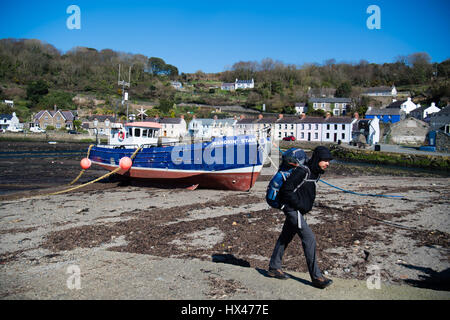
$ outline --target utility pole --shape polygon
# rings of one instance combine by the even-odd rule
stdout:
[[[126,102],[127,110],[127,121],[129,120],[128,117],[128,109],[129,105],[128,100],[128,92],[125,91],[125,87],[130,88],[131,72],[131,65],[129,68],[129,80],[127,83],[125,80],[121,80],[120,73],[121,66],[119,63],[119,67],[118,84],[120,86],[122,86],[122,107]]]

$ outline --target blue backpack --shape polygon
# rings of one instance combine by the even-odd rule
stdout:
[[[282,156],[282,164],[276,174],[272,178],[266,190],[266,201],[270,206],[274,208],[281,209],[282,205],[279,199],[279,192],[283,182],[287,180],[290,175],[295,168],[296,167],[289,166],[288,163],[297,163],[297,165],[305,169],[306,173],[305,178],[301,184],[295,188],[294,192],[306,181],[309,176],[310,170],[305,164],[307,162],[308,158],[305,152],[301,149],[295,148],[291,148],[284,152]],[[287,170],[281,170],[281,168],[287,168]]]

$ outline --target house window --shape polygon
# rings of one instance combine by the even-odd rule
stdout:
[[[338,125],[336,123],[334,126],[335,131],[336,130],[338,129]]]
[[[294,124],[291,124],[291,129],[294,129]]]
[[[330,130],[330,124],[327,124],[327,128],[325,129]]]
[[[319,129],[319,125],[317,124],[315,124],[315,129],[318,130]]]
[[[340,112],[339,113],[339,109],[335,108],[333,111],[333,113],[335,116],[339,116]]]
[[[317,131],[314,135],[314,136],[317,141],[318,137],[318,135]]]
[[[342,138],[344,141],[345,137],[345,133],[342,133]]]
[[[316,111],[318,107],[316,102],[315,104],[314,102],[313,107]]]
[[[279,129],[281,130],[282,129],[282,125],[280,123],[279,125]]]
[[[342,130],[345,130],[345,124],[342,124]]]
[[[280,132],[279,131],[278,137],[281,138],[282,133]]]
[[[305,133],[301,132],[301,139],[304,139],[304,134]]]
[[[311,124],[308,124],[308,129],[311,129]]]
[[[288,125],[286,123],[285,125],[285,129],[288,129]]]
[[[326,135],[326,139],[329,139],[330,137],[330,135],[327,131]]]
[[[137,128],[135,128],[135,137],[140,137],[141,133],[141,129]]]

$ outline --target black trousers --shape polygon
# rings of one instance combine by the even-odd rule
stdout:
[[[288,245],[296,234],[298,234],[302,242],[302,246],[305,254],[309,273],[312,279],[321,278],[322,274],[317,264],[316,257],[316,242],[314,234],[301,214],[296,211],[285,212],[286,219],[284,223],[282,231],[277,241],[270,260],[269,268],[274,269],[282,269],[281,263],[285,251]],[[299,222],[299,217],[300,219],[300,225]]]

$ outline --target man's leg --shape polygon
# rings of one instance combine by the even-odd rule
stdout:
[[[317,279],[323,277],[321,272],[317,264],[316,255],[316,242],[314,234],[310,228],[301,214],[300,213],[301,225],[301,229],[297,229],[302,242],[302,244],[304,251],[308,268],[309,273],[312,279]]]
[[[283,227],[282,231],[277,241],[271,257],[269,265],[269,269],[277,269],[281,270],[282,266],[282,260],[285,250],[297,232],[296,223],[293,219],[292,215],[297,214],[294,212],[285,213],[286,217]]]

